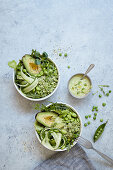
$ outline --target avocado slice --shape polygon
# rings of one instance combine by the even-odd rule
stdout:
[[[40,65],[35,64],[35,59],[30,56],[31,55],[25,54],[27,55],[23,56],[22,60],[26,69],[31,75],[36,76],[39,74],[42,69]]]
[[[40,131],[45,128],[44,127],[44,126],[38,122],[36,121],[35,122],[34,124],[35,128],[36,131]]]
[[[55,122],[55,119],[59,116],[55,113],[51,112],[39,112],[36,116],[36,120],[40,123],[47,127],[51,127]]]

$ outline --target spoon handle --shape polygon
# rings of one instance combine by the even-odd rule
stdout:
[[[92,70],[95,65],[93,64],[91,64],[86,71],[84,75],[81,79],[82,79]]]

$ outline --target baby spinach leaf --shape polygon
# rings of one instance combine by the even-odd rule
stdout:
[[[35,59],[35,64],[40,65],[41,63],[42,62],[38,59]]]
[[[46,58],[48,57],[48,54],[45,52],[43,52],[42,55],[45,59]]]

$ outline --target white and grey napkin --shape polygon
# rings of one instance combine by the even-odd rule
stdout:
[[[52,157],[38,165],[38,166],[33,169],[36,170],[95,170],[95,169],[92,164],[88,157],[87,156],[84,150],[77,144],[68,152],[69,151],[59,152],[58,153],[52,156]]]

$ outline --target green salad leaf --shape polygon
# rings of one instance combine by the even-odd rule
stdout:
[[[35,59],[35,64],[40,65],[41,63],[40,59]]]
[[[17,64],[15,60],[10,61],[8,62],[8,66],[16,70]]]
[[[46,58],[48,57],[48,54],[45,52],[43,52],[42,55],[45,59]]]

